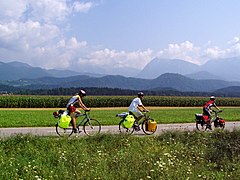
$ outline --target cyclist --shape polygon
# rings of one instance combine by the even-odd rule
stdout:
[[[133,114],[134,115],[136,120],[135,119],[134,126],[135,130],[139,131],[140,129],[139,124],[138,126],[138,122],[143,116],[142,112],[148,112],[148,111],[144,106],[142,102],[143,96],[144,98],[144,94],[143,92],[139,92],[138,95],[138,97],[134,98],[131,103],[128,109],[129,109],[129,114]]]
[[[211,108],[214,107],[219,111],[220,111],[220,110],[215,103],[215,98],[216,100],[215,96],[211,96],[209,101],[203,106],[203,114],[207,116],[208,116],[208,128],[211,129],[212,129],[211,126],[212,121],[211,116],[212,111]]]
[[[74,133],[77,133],[76,122],[75,113],[77,114],[81,114],[80,110],[77,109],[74,105],[74,104],[78,102],[79,106],[84,110],[86,111],[90,111],[90,108],[87,108],[82,101],[82,98],[86,96],[86,92],[84,90],[80,90],[79,93],[78,93],[73,96],[72,97],[69,101],[66,106],[72,119],[73,129],[74,129]]]

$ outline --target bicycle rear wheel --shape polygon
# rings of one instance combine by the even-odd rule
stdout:
[[[197,120],[196,122],[196,126],[197,130],[202,131],[206,131],[207,127],[207,124],[205,123],[199,123]]]
[[[73,132],[73,128],[72,123],[70,123],[68,128],[63,128],[59,127],[59,121],[56,125],[56,130],[57,134],[61,137],[67,137],[71,136]]]
[[[119,124],[119,129],[120,133],[128,135],[127,134],[129,135],[132,134],[134,130],[133,126],[130,128],[126,128],[123,123],[124,121],[124,119],[122,119]]]
[[[89,119],[84,123],[83,128],[83,129],[86,135],[93,136],[100,133],[101,129],[101,126],[98,120],[94,119]]]
[[[149,119],[145,119],[142,123],[142,128],[143,132],[147,135],[151,135],[155,133],[157,129],[157,125],[156,128],[154,129],[149,130],[147,127],[148,122],[151,121],[155,121],[151,118],[147,118]]]

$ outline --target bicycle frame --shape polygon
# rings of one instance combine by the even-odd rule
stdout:
[[[77,115],[76,113],[75,119],[76,117],[76,121],[78,117],[83,116],[83,118],[77,125],[77,127],[81,126],[84,122],[89,120],[90,119],[89,115],[89,111],[87,114],[86,110],[84,114]]]
[[[89,113],[89,111],[85,111],[84,114],[75,114],[76,121],[77,127],[77,132],[74,132],[73,125],[72,127],[72,122],[70,123],[68,128],[62,128],[58,126],[58,122],[56,125],[56,130],[58,135],[61,136],[71,136],[72,133],[81,133],[82,131],[87,135],[91,136],[92,135],[98,134],[101,130],[101,125],[98,120],[90,118]],[[82,121],[81,119],[79,123],[77,123],[77,118],[81,116],[83,116]],[[80,126],[82,126],[82,128],[80,131]]]

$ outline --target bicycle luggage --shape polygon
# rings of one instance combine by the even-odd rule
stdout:
[[[151,132],[155,132],[157,127],[157,122],[154,120],[149,120],[147,124],[146,125],[146,130]]]
[[[70,116],[66,114],[62,114],[59,120],[58,126],[62,128],[68,128],[69,124],[70,124],[71,118]]]
[[[127,115],[124,120],[123,124],[125,128],[131,128],[133,126],[135,119],[133,115]]]

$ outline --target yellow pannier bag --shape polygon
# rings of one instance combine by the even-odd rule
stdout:
[[[127,115],[125,119],[124,120],[123,124],[125,128],[131,128],[133,126],[135,119],[133,115]]]
[[[151,132],[155,132],[157,127],[157,122],[154,120],[149,120],[147,124],[146,125],[146,130]]]
[[[68,128],[69,124],[70,124],[71,118],[69,115],[63,114],[64,115],[60,115],[62,116],[60,117],[58,126],[62,128]]]

